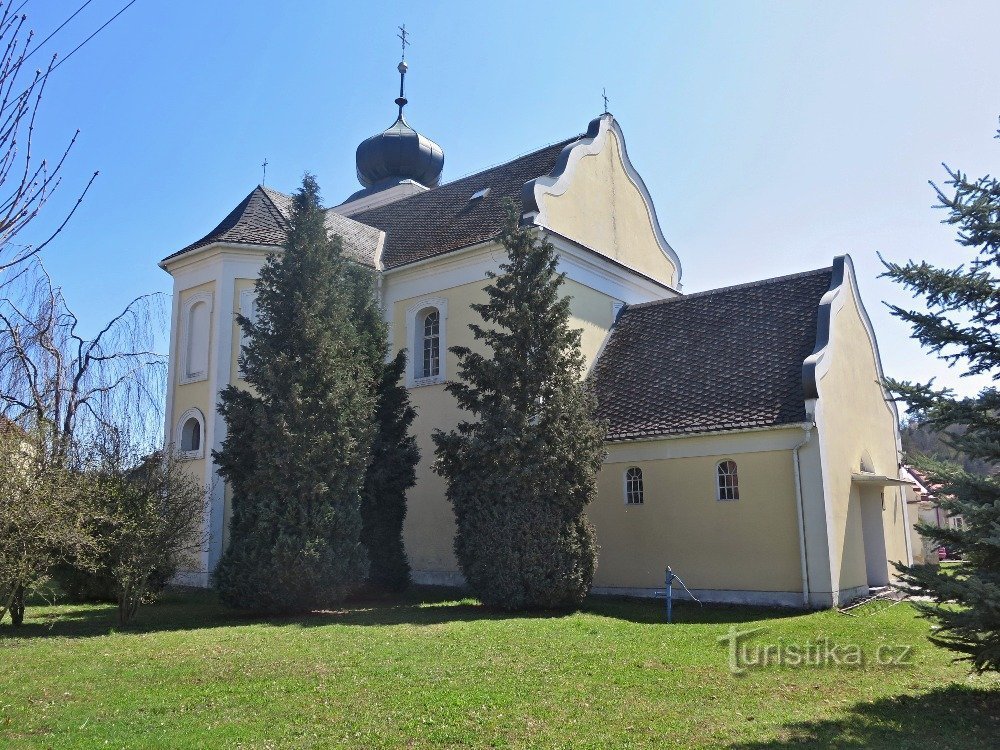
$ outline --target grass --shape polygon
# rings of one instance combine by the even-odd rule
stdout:
[[[1000,681],[992,677],[969,677],[966,668],[926,641],[928,626],[905,603],[876,614],[848,617],[835,612],[805,614],[746,608],[677,606],[675,624],[667,625],[658,603],[595,598],[576,614],[519,616],[490,611],[450,590],[423,589],[401,598],[353,603],[341,611],[284,619],[251,618],[223,610],[209,592],[174,592],[139,613],[137,624],[127,632],[115,630],[113,606],[33,606],[22,629],[0,626],[0,747],[74,747],[171,748],[369,747],[778,748],[810,746],[848,748],[985,748],[1000,738]],[[800,644],[828,637],[831,644],[859,644],[868,660],[861,666],[768,666],[731,674],[727,649],[717,641],[732,628],[761,628],[749,643]],[[872,657],[879,645],[912,645],[912,664],[880,667]]]
[[[950,576],[957,576],[962,574],[964,564],[962,561],[952,560],[939,561],[939,570],[944,573]]]

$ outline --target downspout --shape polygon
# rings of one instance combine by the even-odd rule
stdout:
[[[802,441],[793,448],[793,463],[797,516],[799,531],[799,547],[802,582],[803,604],[807,609],[810,605],[809,576],[808,569],[803,498],[801,484],[799,450],[807,444],[811,438],[812,426],[804,428],[805,435]]]
[[[911,534],[912,530],[909,518],[908,507],[904,488],[898,487],[899,498],[901,503],[902,517],[904,528],[904,534],[905,550],[908,558],[906,563],[909,567],[913,565],[913,555]]]

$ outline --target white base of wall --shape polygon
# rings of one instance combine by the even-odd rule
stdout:
[[[801,592],[778,592],[766,591],[693,589],[693,593],[701,602],[723,604],[740,604],[754,606],[775,606],[805,609]],[[828,592],[813,592],[810,597],[810,608],[821,609],[844,605],[869,593],[866,585],[838,591],[835,595]],[[418,585],[441,586],[464,588],[466,583],[461,573],[454,571],[412,571],[411,576],[413,582]],[[646,598],[652,598],[663,588],[619,587],[597,587],[592,588],[592,594],[599,595]],[[171,581],[173,585],[207,588],[211,587],[210,573],[206,571],[179,571]],[[688,594],[682,590],[675,590],[674,599],[678,601],[690,601]]]
[[[805,609],[801,592],[785,592],[734,590],[714,590],[696,589],[692,591],[699,600],[707,603],[722,604],[740,604],[754,606],[775,606]],[[414,584],[456,587],[462,588],[466,585],[462,573],[451,571],[415,571],[410,574]],[[594,586],[591,593],[597,595],[646,598],[652,598],[663,588],[619,587],[606,587]],[[821,609],[833,606],[833,597],[828,593],[811,596],[811,608]],[[839,592],[838,603],[842,603],[867,593],[867,586],[860,589],[853,589]],[[674,599],[678,601],[691,600],[685,591],[675,589]]]
[[[170,583],[174,585],[202,588],[211,588],[210,574],[206,571],[189,571],[181,570],[171,579]]]
[[[444,586],[464,588],[466,584],[464,577],[460,572],[452,571],[411,571],[411,580],[417,585],[440,586]]]
[[[797,608],[804,608],[802,592],[692,589],[692,592],[697,599],[705,603],[722,604],[738,604],[754,606],[773,606]],[[591,593],[597,595],[620,596],[650,598],[656,596],[656,592],[662,592],[664,588],[602,587],[594,586]],[[674,601],[692,601],[686,591],[675,589],[673,595]]]
[[[837,592],[836,601],[836,606],[843,606],[858,598],[869,594],[869,588],[866,584],[848,589],[844,589]]]

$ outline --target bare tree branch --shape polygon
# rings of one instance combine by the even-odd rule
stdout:
[[[64,462],[73,443],[98,429],[124,422],[145,427],[141,442],[150,447],[159,442],[166,357],[156,353],[152,345],[164,315],[163,295],[143,295],[134,299],[91,338],[78,333],[79,322],[37,258],[29,265],[33,273],[23,274],[0,302],[0,413],[25,427],[45,431],[53,460]]]
[[[79,130],[74,133],[54,165],[44,159],[38,160],[33,152],[34,137],[47,84],[55,68],[59,66],[57,55],[53,54],[44,69],[32,70],[28,60],[42,45],[32,46],[34,32],[27,29],[27,16],[18,13],[22,4],[15,7],[14,0],[0,0],[0,126],[0,273],[27,263],[59,235],[76,212],[99,173],[94,172],[61,222],[39,242],[21,246],[14,241],[38,216],[41,210],[60,186],[67,157],[77,141]],[[12,281],[0,277],[0,287]],[[42,43],[52,37],[54,31]]]

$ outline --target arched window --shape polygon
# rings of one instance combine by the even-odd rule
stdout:
[[[181,338],[179,350],[181,361],[179,371],[181,384],[207,379],[208,375],[210,335],[211,329],[212,293],[203,292],[193,295],[184,301],[181,312],[180,330]]]
[[[178,432],[176,440],[177,450],[186,458],[201,458],[204,454],[203,448],[204,440],[204,421],[201,412],[197,409],[189,409],[181,417],[178,423]]]
[[[727,460],[720,462],[717,466],[717,500],[739,500],[739,485],[737,464],[731,460]]]
[[[447,299],[434,297],[420,299],[407,309],[406,316],[407,333],[406,340],[409,351],[406,379],[406,387],[415,387],[437,384],[445,382],[447,341]]]
[[[422,315],[422,345],[420,378],[429,378],[438,376],[440,371],[440,312],[436,309],[431,309]]]
[[[625,501],[626,505],[638,505],[644,503],[643,475],[640,467],[629,467],[625,473]]]

